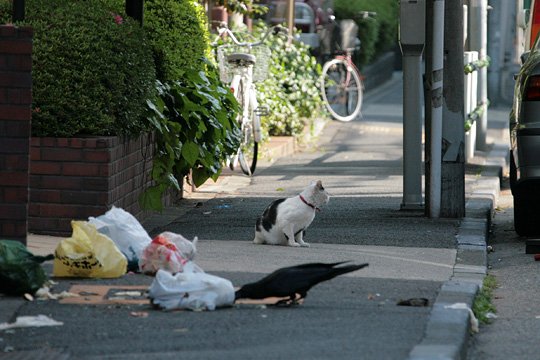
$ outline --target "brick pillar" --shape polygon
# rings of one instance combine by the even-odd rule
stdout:
[[[28,27],[18,27],[11,25],[0,25],[0,239],[8,239],[17,240],[26,243],[28,224],[29,178],[29,172],[32,96],[31,90],[32,84],[31,70],[32,62],[32,29]]]

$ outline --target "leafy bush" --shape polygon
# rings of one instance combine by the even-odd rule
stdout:
[[[203,69],[200,57],[210,57],[209,36],[206,14],[203,7],[197,1],[187,0],[145,0],[144,5],[144,27],[147,31],[153,49],[158,79],[165,82],[179,79],[185,68]]]
[[[12,17],[12,0],[0,0],[0,24],[6,24],[11,23]]]
[[[268,9],[265,5],[256,4],[257,0],[216,0],[215,3],[216,5],[223,6],[226,8],[228,12],[234,12],[251,16],[256,15],[260,15],[266,13]]]
[[[272,52],[269,70],[269,77],[263,82],[258,84],[257,88],[261,103],[269,107],[270,113],[267,117],[263,117],[263,123],[267,128],[270,135],[298,135],[303,131],[306,120],[314,117],[322,111],[323,105],[318,81],[321,73],[321,67],[310,53],[308,46],[295,40],[290,46],[286,44],[288,40],[281,36],[268,36],[266,43]],[[267,27],[261,23],[258,26],[258,31],[266,31]]]
[[[150,49],[139,24],[122,14],[114,13],[105,2],[97,0],[88,1],[80,0],[27,0],[25,24],[32,26],[34,30],[33,49],[33,108],[32,131],[34,136],[116,135],[123,134],[138,134],[144,127],[141,116],[145,111],[145,101],[154,93],[155,70]]]
[[[358,36],[361,41],[361,51],[355,53],[355,62],[361,67],[367,64],[379,55],[392,48],[397,44],[399,11],[399,2],[394,0],[336,0],[334,6],[335,12],[337,19],[351,19],[355,20],[359,27],[359,34]],[[362,19],[359,14],[360,11],[370,11],[378,13],[374,18]]]
[[[233,154],[240,144],[240,131],[236,116],[238,112],[238,104],[228,86],[222,84],[215,68],[207,59],[198,60],[207,66],[207,71],[192,69],[185,69],[178,74],[181,80],[165,83],[157,82],[159,97],[153,102],[148,102],[149,109],[148,118],[156,132],[156,143],[152,177],[156,184],[145,192],[140,199],[144,208],[162,209],[161,196],[168,188],[173,187],[179,190],[181,182],[191,170],[194,186],[200,186],[209,178],[217,180],[227,156]]]

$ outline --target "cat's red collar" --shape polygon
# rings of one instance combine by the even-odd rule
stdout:
[[[301,195],[299,195],[301,201],[303,202],[310,207],[317,211],[321,211],[321,209],[310,203]]]

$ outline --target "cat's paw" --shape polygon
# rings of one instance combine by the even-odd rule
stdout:
[[[305,242],[303,242],[299,244],[301,245],[299,246],[304,247],[310,247],[310,244]]]
[[[288,243],[288,246],[296,247],[300,247],[301,245],[295,242],[291,242],[293,243]]]

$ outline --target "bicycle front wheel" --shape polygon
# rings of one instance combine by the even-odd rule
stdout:
[[[356,118],[360,113],[363,97],[363,85],[358,72],[345,61],[337,59],[334,59],[324,64],[321,77],[321,86],[323,99],[327,109],[335,120],[347,122]]]

